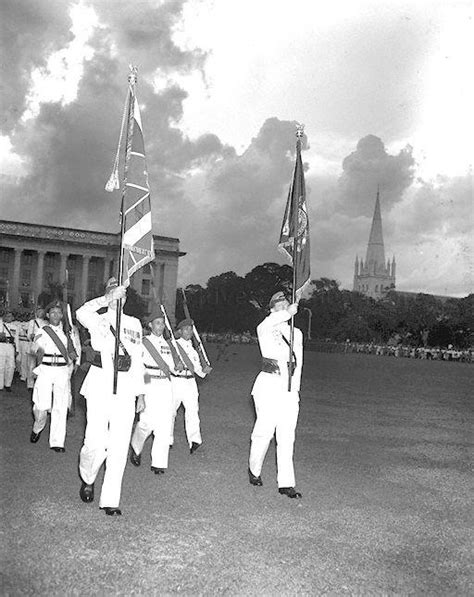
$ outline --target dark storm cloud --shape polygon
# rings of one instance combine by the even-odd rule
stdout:
[[[94,2],[101,26],[89,42],[94,51],[93,58],[84,63],[84,71],[75,101],[63,106],[58,103],[43,104],[37,117],[18,125],[11,138],[15,152],[25,160],[29,171],[20,189],[9,189],[5,194],[4,209],[10,219],[31,220],[34,213],[34,221],[90,228],[117,229],[117,223],[110,215],[112,209],[117,208],[119,198],[117,193],[111,195],[103,190],[114,160],[126,90],[128,63],[139,65],[138,95],[141,106],[153,205],[159,202],[159,217],[167,220],[166,233],[172,234],[172,215],[178,199],[182,196],[180,174],[191,168],[233,150],[224,147],[215,135],[207,134],[195,140],[188,139],[175,124],[181,119],[186,92],[177,85],[171,85],[156,94],[152,87],[153,75],[158,72],[191,72],[202,67],[204,56],[200,51],[183,51],[175,45],[172,39],[173,26],[180,18],[183,2],[103,2]],[[42,59],[44,63],[52,48],[50,44],[44,43]],[[71,23],[64,18],[64,36]]]
[[[242,275],[256,265],[265,261],[279,261],[277,245],[295,158],[295,123],[274,118],[268,118],[244,153],[239,156],[230,151],[221,159],[208,168],[204,185],[206,196],[201,209],[197,210],[192,219],[183,219],[181,223],[183,245],[190,253],[183,264],[185,270],[199,272],[199,281],[205,281],[210,276],[223,271],[233,270]],[[305,138],[303,147],[307,147]]]
[[[339,187],[338,210],[351,216],[372,215],[377,189],[380,188],[381,200],[386,211],[402,199],[404,191],[412,184],[414,177],[415,162],[411,147],[407,146],[396,155],[388,154],[381,139],[373,135],[369,135],[359,140],[355,151],[345,158],[342,164],[343,172],[339,180]]]
[[[10,133],[23,113],[26,106],[26,97],[30,84],[31,73],[36,68],[45,66],[48,56],[68,43],[71,38],[70,28],[71,22],[68,12],[68,4],[62,0],[49,0],[45,2],[26,0],[2,0],[0,10],[1,32],[0,37],[1,71],[0,94],[1,108],[0,131],[4,134]]]

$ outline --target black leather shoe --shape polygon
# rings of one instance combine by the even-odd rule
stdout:
[[[41,430],[39,433],[34,433],[36,432],[32,431],[30,437],[30,442],[33,443],[37,443],[40,438],[41,434]]]
[[[296,491],[294,487],[282,487],[278,489],[278,490],[280,494],[288,496],[290,498],[302,498],[302,494],[300,492]]]
[[[65,448],[63,447],[52,447],[49,449],[56,451],[54,452],[63,453],[65,452]]]
[[[130,451],[130,461],[134,466],[139,467],[141,464],[141,454],[136,454],[132,448]]]
[[[4,388],[6,392],[11,392],[11,390],[12,392],[11,387],[9,387],[5,386]]]
[[[83,502],[88,503],[92,502],[94,499],[94,484],[87,484],[83,481],[80,490],[80,497]]]
[[[263,484],[261,477],[262,476],[258,476],[258,477],[253,474],[250,469],[248,469],[248,473],[249,479],[250,484],[256,486],[262,486]]]
[[[160,468],[151,466],[151,472],[152,470],[155,474],[156,475],[163,474],[165,473],[165,469],[164,468]]]
[[[190,454],[193,454],[201,445],[201,444],[196,442],[192,442],[192,444],[190,448]]]
[[[101,508],[105,513],[106,515],[111,516],[118,516],[122,515],[122,513],[120,509],[115,507],[103,507]]]

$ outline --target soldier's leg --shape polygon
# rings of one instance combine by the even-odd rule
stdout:
[[[15,368],[15,359],[14,348],[12,344],[6,344],[7,349],[6,354],[4,374],[4,387],[11,387],[13,379]]]
[[[185,426],[186,434],[189,446],[191,446],[193,442],[200,444],[202,443],[200,428],[199,409],[199,404],[198,400],[199,396],[197,386],[194,379],[192,379],[182,382],[186,384],[186,388],[183,394],[183,405],[185,409]]]
[[[3,390],[4,386],[4,375],[6,364],[6,353],[4,349],[4,343],[0,343],[0,390]]]
[[[104,392],[100,395],[95,394],[90,396],[85,396],[86,400],[86,418],[87,418],[84,441],[83,445],[80,452],[79,463],[79,467],[80,475],[83,481],[88,484],[93,484],[100,468],[106,457],[106,453],[109,419],[109,410],[114,407],[111,403],[112,397]]]
[[[295,479],[293,458],[295,434],[299,410],[299,398],[297,392],[287,392],[279,402],[278,409],[278,420],[276,428],[277,456],[277,468],[278,472],[277,479],[279,487],[295,487]]]
[[[173,407],[171,386],[171,382],[164,380],[158,381],[159,387],[159,392],[156,403],[156,416],[154,426],[154,436],[151,454],[153,467],[166,469],[168,467],[169,449],[169,432],[173,415]]]
[[[66,432],[67,413],[69,396],[68,387],[68,373],[66,368],[58,368],[54,373],[55,378],[53,382],[53,400],[51,412],[51,418],[49,442],[50,447],[64,447]]]
[[[147,388],[147,391],[145,395],[145,410],[140,413],[138,421],[132,434],[131,442],[131,446],[136,455],[140,455],[143,449],[144,443],[152,432],[156,421],[155,403],[158,396],[153,395],[153,390]],[[149,385],[154,385],[152,381]]]
[[[251,436],[251,444],[249,460],[249,467],[252,474],[258,477],[260,475],[263,464],[270,442],[275,432],[276,424],[276,415],[274,403],[275,397],[265,393],[253,395],[257,418]]]
[[[100,505],[101,508],[109,507],[116,508],[119,506],[123,473],[125,468],[130,441],[131,432],[135,413],[135,401],[133,396],[126,396],[118,394],[114,397],[114,401],[110,414],[110,418],[107,449],[106,468],[101,492]]]
[[[33,405],[33,411],[34,421],[32,430],[36,434],[40,433],[44,428],[46,424],[47,420],[48,410],[41,410],[35,405]]]
[[[178,378],[174,378],[171,383],[172,385],[172,411],[170,429],[169,445],[172,446],[174,442],[174,433],[175,421],[177,413],[182,401],[182,380]]]

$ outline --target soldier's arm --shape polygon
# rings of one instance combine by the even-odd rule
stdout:
[[[102,308],[107,307],[108,301],[105,295],[91,300],[82,305],[76,312],[76,318],[83,326],[89,330],[100,326],[101,319],[97,311]]]

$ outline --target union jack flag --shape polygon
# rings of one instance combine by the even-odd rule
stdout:
[[[130,283],[131,276],[139,269],[154,260],[150,191],[145,155],[141,118],[138,102],[135,94],[130,91],[131,101],[127,146],[126,151],[124,185],[122,201],[122,214],[124,221],[123,248],[123,267],[121,283],[127,287]]]

